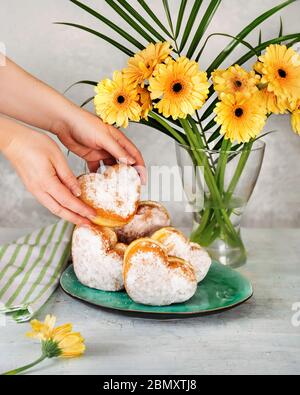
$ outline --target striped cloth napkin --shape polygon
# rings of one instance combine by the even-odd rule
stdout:
[[[22,238],[11,244],[4,245],[0,247],[0,314],[10,314],[15,321],[20,322],[25,322],[30,320],[45,303],[58,286],[61,273],[67,265],[70,253],[70,245],[73,228],[73,225],[62,220],[57,223],[38,230]]]

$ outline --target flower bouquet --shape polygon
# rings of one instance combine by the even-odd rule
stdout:
[[[211,0],[205,10],[203,0],[178,0],[179,10],[175,15],[168,0],[161,0],[169,27],[165,26],[151,8],[151,2],[140,0],[132,2],[121,0],[104,0],[137,34],[133,36],[100,13],[77,0],[70,1],[102,22],[127,41],[129,45],[124,45],[98,31],[73,23],[59,23],[78,28],[102,38],[130,57],[123,70],[114,72],[112,79],[104,79],[99,83],[92,81],[79,81],[83,84],[96,85],[96,95],[85,101],[84,105],[94,100],[97,115],[106,123],[120,127],[127,127],[129,122],[138,122],[160,131],[176,141],[179,164],[183,166],[190,164],[194,167],[197,186],[204,195],[203,207],[195,207],[195,227],[190,239],[208,248],[213,256],[225,264],[242,264],[246,258],[246,252],[240,233],[240,222],[241,216],[255,185],[262,164],[264,145],[260,140],[268,117],[273,114],[291,114],[293,130],[300,135],[300,56],[293,48],[294,44],[300,41],[300,33],[284,35],[282,20],[278,37],[264,42],[260,30],[258,44],[252,45],[244,39],[263,22],[296,0],[288,0],[262,14],[235,36],[219,33],[204,36],[222,0]],[[205,55],[205,50],[212,36],[224,36],[230,39],[228,46],[219,53],[206,71],[201,70],[201,60]],[[245,47],[245,54],[227,68],[220,68],[238,46]],[[187,186],[192,205],[197,199]],[[248,69],[241,67],[252,59],[252,67]],[[203,177],[197,177],[197,170],[200,166],[203,170]],[[138,7],[148,15],[147,19],[138,11]]]

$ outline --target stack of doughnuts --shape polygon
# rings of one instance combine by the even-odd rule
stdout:
[[[139,177],[134,167],[119,164],[111,167],[102,174],[92,174],[84,175],[79,178],[82,190],[82,200],[96,210],[97,215],[92,226],[77,226],[74,231],[72,243],[72,254],[75,272],[79,281],[86,286],[98,290],[115,292],[125,289],[129,296],[137,303],[156,306],[162,306],[185,302],[194,296],[198,284],[206,277],[211,265],[211,260],[207,252],[197,244],[191,242],[179,231],[171,227],[171,219],[165,207],[157,202],[147,201],[140,201],[140,192],[141,186]]]

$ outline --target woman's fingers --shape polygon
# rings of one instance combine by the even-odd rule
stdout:
[[[36,199],[52,213],[57,216],[67,221],[75,224],[76,225],[89,225],[90,221],[87,219],[71,211],[66,208],[61,206],[54,198],[47,193],[45,192],[40,192],[36,194]]]
[[[138,149],[127,136],[118,129],[114,128],[115,127],[110,126],[110,132],[119,145],[121,145],[130,155],[130,156],[134,158],[135,162],[135,166],[140,175],[141,178],[143,183],[146,184],[147,178],[147,174],[145,162],[141,153]]]
[[[58,151],[58,153],[52,162],[52,164],[59,178],[66,187],[77,197],[81,196],[81,191],[78,179],[76,177],[73,173],[69,167],[67,162],[60,151]]]
[[[98,170],[100,166],[100,162],[98,161],[88,161],[87,164],[90,172],[92,173],[96,173]]]
[[[96,213],[94,209],[88,206],[79,199],[74,196],[66,186],[62,184],[58,178],[54,176],[48,183],[46,192],[54,199],[63,207],[77,214],[78,214],[82,217],[91,218],[96,216]]]
[[[122,147],[114,137],[110,130],[111,128],[116,129],[108,125],[105,125],[106,129],[107,127],[107,132],[104,136],[100,134],[101,133],[97,134],[97,144],[101,150],[101,148],[102,148],[119,161],[127,164],[134,165],[136,162],[135,158],[134,158]]]

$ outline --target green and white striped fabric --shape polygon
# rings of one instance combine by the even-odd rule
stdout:
[[[58,286],[61,273],[66,266],[70,255],[70,248],[73,225],[64,221],[59,221],[58,223],[46,227],[33,232],[33,233],[21,238],[12,244],[5,245],[0,247],[0,314],[10,314],[18,322],[25,322],[31,319],[34,315],[45,303]]]

